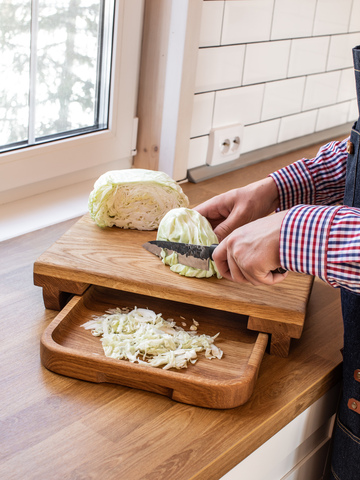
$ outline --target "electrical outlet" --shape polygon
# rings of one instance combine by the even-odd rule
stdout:
[[[241,151],[241,146],[243,131],[243,124],[234,124],[229,126],[212,129],[210,132],[207,159],[206,164],[213,166],[228,162],[239,158]]]

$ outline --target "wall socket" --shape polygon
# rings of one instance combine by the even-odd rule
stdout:
[[[240,157],[242,137],[243,135],[243,124],[233,124],[225,127],[215,128],[210,131],[207,159],[206,164],[213,166],[235,160]]]

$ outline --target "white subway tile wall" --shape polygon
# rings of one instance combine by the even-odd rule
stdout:
[[[280,126],[278,142],[282,142],[287,141],[300,136],[308,135],[314,132],[317,118],[317,110],[309,110],[311,111],[304,112],[297,114],[283,117]]]
[[[303,103],[303,110],[307,110],[322,107],[336,103],[337,95],[340,82],[341,71],[339,69],[338,71],[322,73],[306,77],[306,84]]]
[[[320,109],[317,120],[316,130],[323,130],[329,128],[335,127],[340,123],[347,123],[349,106],[348,102],[345,102]]]
[[[341,70],[340,86],[339,87],[337,101],[338,103],[353,99],[353,93],[355,90],[355,80],[353,67],[348,69]],[[355,115],[353,118],[355,119]]]
[[[206,131],[209,132],[212,127],[212,120],[213,116],[214,104],[215,92],[210,92],[200,95],[194,95],[194,105],[191,126],[191,137],[197,137],[202,135],[202,132]]]
[[[196,89],[195,93],[199,93],[219,89],[235,87],[241,84],[243,69],[245,49],[245,45],[231,45],[214,48],[204,48],[199,50],[196,75]]]
[[[280,126],[280,119],[276,119],[270,121],[258,123],[253,125],[245,126],[245,132],[243,140],[243,145],[242,152],[244,153],[268,146],[276,143]]]
[[[351,15],[349,28],[349,32],[358,32],[359,28],[360,8],[360,0],[354,0],[353,2]]]
[[[317,0],[315,15],[314,20],[313,35],[340,34],[348,31],[349,27],[350,16],[353,0]]]
[[[266,83],[263,104],[261,119],[263,121],[297,113],[301,110],[303,96],[305,85],[305,77],[298,77],[294,78]]]
[[[355,120],[358,116],[352,58],[352,48],[360,43],[360,0],[232,0],[212,1],[204,0],[202,18],[191,131],[190,151],[188,165],[189,169],[205,165],[210,129],[240,123],[245,126],[241,147],[241,153],[249,152],[341,125]]]
[[[271,25],[274,0],[243,0],[235,1],[225,2],[224,16],[221,40],[221,45],[266,41],[270,39]]]
[[[276,0],[274,8],[274,13],[272,23],[271,38],[272,40],[279,39],[309,37],[312,35],[312,31],[317,0]]]
[[[246,48],[245,63],[244,67],[243,84],[245,85],[276,80],[282,78],[286,78],[287,74],[289,59],[291,42],[288,40],[283,40],[279,41],[264,42],[247,44]]]
[[[261,118],[261,114],[265,85],[264,83],[243,87],[223,90],[216,92],[215,100],[214,113],[212,127],[216,128],[228,125],[240,123],[246,125],[260,122]],[[203,95],[197,95],[195,97],[200,97]]]
[[[220,45],[221,41],[221,36],[224,5],[223,6],[224,1],[209,1],[203,9],[200,30],[200,47],[213,46]]]
[[[203,157],[204,151],[207,155],[207,151],[209,142],[209,136],[202,136],[191,139],[190,144],[188,164],[188,169],[199,167],[204,165],[204,161]]]
[[[295,39],[291,42],[291,47],[289,63],[288,77],[308,75],[326,71],[326,68],[329,48],[330,36],[323,36],[319,37]]]

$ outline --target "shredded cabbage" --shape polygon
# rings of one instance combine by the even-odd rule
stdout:
[[[197,331],[198,323],[194,319],[192,325],[196,330],[185,331],[182,327],[177,326],[173,319],[166,320],[160,315],[151,310],[136,307],[132,310],[116,308],[108,310],[104,315],[95,318],[82,325],[85,329],[90,330],[94,336],[102,336],[101,340],[105,356],[117,359],[124,359],[135,362],[165,369],[176,368],[176,369],[187,368],[189,362],[193,364],[197,361],[197,353],[204,351],[207,359],[215,358],[222,359],[223,351],[213,343],[219,334],[212,337],[204,334],[198,336]]]
[[[163,216],[171,209],[179,207],[185,207],[189,206],[189,201],[179,185],[164,172],[141,169],[127,169],[110,171],[100,176],[96,182],[88,200],[88,207],[91,217],[99,227],[110,227],[115,226],[126,229],[149,230],[155,230]]]
[[[170,210],[162,219],[159,226],[157,236],[157,240],[162,240],[176,242],[209,246],[212,244],[218,244],[219,242],[208,220],[195,210],[182,207]],[[184,276],[201,278],[208,277],[215,275],[219,278],[221,278],[214,262],[210,260],[209,270],[202,270],[180,264],[176,252],[168,255],[164,249],[162,251],[162,262],[169,265],[172,271]]]

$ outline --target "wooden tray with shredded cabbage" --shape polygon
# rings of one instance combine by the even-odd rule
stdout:
[[[203,407],[225,409],[242,405],[249,399],[253,391],[268,340],[268,335],[247,330],[247,316],[115,290],[104,287],[91,286],[82,296],[74,296],[48,327],[41,338],[41,359],[44,366],[54,372],[68,376],[97,383],[106,382],[149,391],[168,396],[176,401]]]

